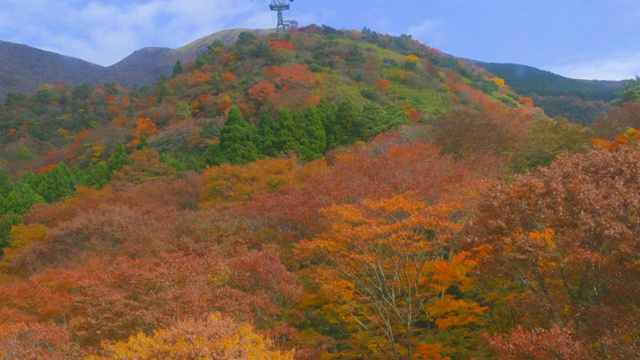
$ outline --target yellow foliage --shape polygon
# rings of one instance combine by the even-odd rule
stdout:
[[[106,148],[106,147],[100,144],[98,144],[93,146],[93,152],[91,160],[92,163],[97,163],[104,152]]]
[[[131,337],[128,341],[105,345],[104,356],[89,356],[84,360],[129,359],[241,359],[254,360],[293,360],[293,352],[283,352],[273,349],[269,341],[260,335],[255,333],[251,326],[239,324],[231,320],[225,319],[220,314],[212,314],[204,321],[183,321],[167,329],[162,329],[151,335],[141,334]]]
[[[405,60],[411,62],[415,63],[420,61],[420,58],[417,56],[412,54],[405,56]]]
[[[288,159],[262,159],[243,166],[227,165],[209,168],[205,173],[205,183],[201,193],[202,207],[205,208],[224,203],[247,201],[251,196],[276,192],[288,185],[298,185],[305,181],[314,173],[317,166],[322,166],[323,162],[314,162],[301,167],[296,167],[296,158]]]
[[[22,224],[13,226],[10,232],[9,239],[10,248],[17,249],[36,241],[41,241],[45,240],[47,232],[46,226],[37,223],[35,224],[30,224],[26,225]]]
[[[491,81],[498,85],[501,89],[502,88],[505,86],[505,80],[501,78],[497,77],[488,77],[487,80]]]

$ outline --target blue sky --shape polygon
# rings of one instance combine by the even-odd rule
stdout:
[[[418,0],[398,1],[368,0],[295,0],[285,17],[297,19],[302,26],[312,23],[328,25],[340,29],[361,29],[365,26],[380,33],[396,35],[408,34],[424,43],[456,56],[484,61],[517,63],[533,66],[574,78],[615,80],[632,78],[640,74],[640,0]],[[257,28],[273,28],[277,17],[267,9],[270,0],[115,0],[0,0],[0,40],[15,42],[79,58],[105,66],[115,63],[136,50],[146,46],[178,47],[204,36],[224,29],[240,27]]]

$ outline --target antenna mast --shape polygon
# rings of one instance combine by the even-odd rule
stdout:
[[[282,27],[283,32],[286,30],[284,25],[283,12],[285,10],[289,10],[290,7],[289,2],[293,2],[293,0],[272,0],[269,6],[272,11],[277,11],[277,25],[276,32],[278,33]]]

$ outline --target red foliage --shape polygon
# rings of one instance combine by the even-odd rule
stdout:
[[[92,130],[88,129],[80,132],[77,135],[69,149],[66,156],[67,159],[73,159],[77,157],[78,156],[77,152],[79,148],[83,145],[83,140],[88,137]]]
[[[294,44],[290,42],[286,41],[283,41],[273,40],[269,42],[270,46],[274,49],[294,50]]]
[[[570,329],[562,328],[556,326],[550,329],[535,329],[531,331],[526,331],[519,325],[513,332],[508,339],[495,335],[489,339],[494,352],[498,355],[500,359],[513,360],[529,359],[534,360],[559,359],[588,360],[594,358],[594,355],[589,349],[588,345],[574,338],[573,333]]]

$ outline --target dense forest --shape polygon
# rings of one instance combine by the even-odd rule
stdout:
[[[153,84],[127,87],[116,84],[43,84],[34,95],[8,94],[0,109],[0,358],[12,359],[632,359],[640,352],[640,196],[640,80],[636,79],[591,123],[547,115],[531,98],[517,94],[501,77],[404,36],[395,37],[370,31],[340,31],[327,26],[312,25],[282,34],[242,33],[234,44],[216,41],[190,62],[176,62],[171,76],[158,78]]]

